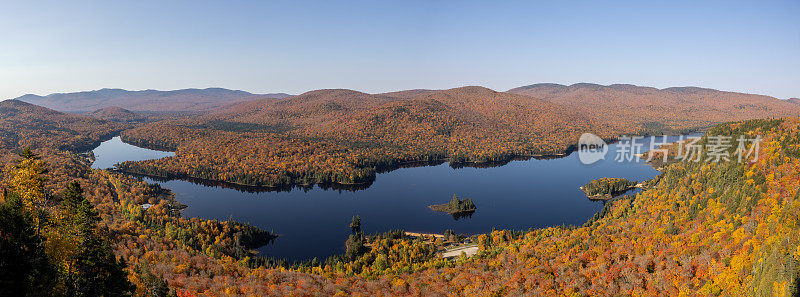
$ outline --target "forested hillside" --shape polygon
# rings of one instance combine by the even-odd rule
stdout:
[[[797,296],[800,267],[800,239],[797,228],[800,216],[800,118],[786,120],[758,120],[719,126],[708,132],[700,143],[709,144],[709,137],[722,136],[751,138],[761,136],[760,153],[747,155],[739,163],[736,145],[724,150],[732,160],[715,162],[703,158],[698,162],[674,159],[652,183],[653,187],[633,196],[624,196],[608,202],[604,209],[580,227],[554,227],[523,232],[497,231],[478,237],[481,251],[475,258],[444,262],[435,258],[421,263],[419,258],[399,259],[391,256],[397,247],[413,246],[413,241],[383,239],[394,244],[373,244],[381,247],[352,262],[328,264],[310,271],[378,276],[376,281],[359,280],[347,293],[448,294],[477,295],[481,294],[550,296],[559,295],[582,296],[624,295],[713,296]],[[744,151],[756,150],[751,143]],[[333,293],[320,285],[319,291]]]
[[[754,121],[717,127],[705,135],[762,135],[761,158],[749,163],[668,162],[663,174],[635,197],[614,198],[601,212],[580,228],[550,228],[526,232],[499,231],[477,238],[482,251],[476,257],[447,261],[436,256],[437,242],[390,233],[372,235],[356,234],[348,240],[348,254],[298,266],[256,257],[249,250],[270,241],[272,234],[240,223],[181,218],[176,201],[168,191],[113,172],[92,170],[84,157],[75,154],[122,130],[130,124],[62,113],[17,101],[2,101],[3,160],[8,164],[29,164],[6,167],[6,217],[28,218],[3,230],[21,235],[5,245],[30,244],[44,246],[26,265],[49,275],[30,287],[53,286],[60,292],[76,289],[74,281],[86,281],[87,276],[55,268],[81,259],[80,253],[111,251],[115,257],[103,256],[105,284],[123,291],[228,294],[351,293],[444,294],[457,291],[467,295],[489,292],[511,295],[594,294],[701,293],[705,295],[764,295],[795,292],[799,253],[796,230],[798,211],[793,200],[798,198],[800,125],[797,120]],[[126,164],[132,168],[156,168],[156,175],[193,174],[197,177],[241,183],[278,185],[321,182],[349,183],[369,180],[376,170],[387,170],[408,162],[501,162],[513,157],[563,152],[582,131],[605,131],[608,138],[626,132],[621,126],[600,124],[597,119],[547,101],[474,87],[439,91],[415,91],[390,95],[372,95],[345,90],[316,91],[292,98],[246,102],[202,116],[177,118],[142,125],[124,132],[125,141],[178,151],[177,158]],[[47,213],[47,231],[36,233],[36,212]],[[69,243],[102,240],[90,252]],[[85,221],[65,221],[66,214],[80,210]],[[72,224],[86,226],[83,233],[62,232]],[[96,114],[129,115],[124,110],[110,109]],[[31,145],[41,161],[29,153],[15,155]],[[131,284],[120,281],[116,264]],[[91,208],[82,207],[80,197],[85,197]]]
[[[390,170],[409,163],[423,164],[449,161],[454,164],[497,163],[506,162],[513,158],[565,153],[583,131],[594,131],[610,139],[618,133],[567,108],[542,100],[494,91],[480,87],[466,87],[441,91],[421,92],[409,99],[379,95],[372,95],[349,90],[318,90],[282,100],[261,100],[243,103],[206,115],[188,119],[157,122],[125,131],[123,141],[151,148],[176,150],[176,157],[140,162],[126,162],[119,167],[124,171],[169,177],[190,177],[261,186],[288,186],[296,184],[327,183],[349,184],[369,182],[377,171]]]
[[[129,126],[83,116],[66,114],[15,100],[0,102],[0,133],[7,140],[0,149],[0,157],[3,161],[0,204],[0,296],[125,296],[129,293],[150,296],[165,296],[168,292],[185,294],[169,287],[160,274],[153,273],[159,263],[151,264],[140,246],[147,245],[150,252],[155,247],[180,253],[187,262],[194,256],[196,261],[229,261],[251,255],[251,249],[264,244],[275,237],[268,232],[232,221],[219,221],[182,218],[177,210],[181,208],[169,191],[119,174],[91,169],[89,161],[81,152]],[[145,209],[146,203],[154,206]]]
[[[15,100],[0,101],[0,149],[11,150],[26,147],[56,149],[76,151],[91,149],[102,141],[109,138],[120,131],[130,127],[127,125],[84,116],[63,113],[39,106]]]
[[[145,116],[129,111],[129,110],[114,106],[96,110],[85,115],[100,119],[118,122],[133,124],[143,122],[147,119]]]
[[[677,87],[661,89],[623,84],[616,84],[607,86],[585,83],[581,83],[568,86],[556,84],[537,84],[511,89],[509,93],[526,95],[559,104],[581,112],[595,119],[627,131],[658,134],[663,131],[683,132],[700,127],[707,127],[723,122],[753,119],[776,118],[800,115],[800,106],[792,103],[769,96],[728,92],[696,87]]]
[[[108,171],[92,170],[74,153],[62,151],[43,154],[41,162],[28,152],[14,158],[19,166],[8,166],[3,218],[29,217],[23,205],[38,206],[49,213],[53,232],[73,221],[59,221],[61,214],[77,210],[91,214],[79,197],[86,197],[97,213],[96,226],[87,221],[74,221],[87,227],[88,233],[35,232],[36,222],[26,218],[19,226],[3,221],[3,233],[24,236],[4,237],[3,252],[23,244],[44,245],[44,251],[3,258],[3,265],[14,265],[6,261],[28,261],[43,272],[84,253],[61,243],[104,237],[116,257],[104,261],[111,264],[107,284],[142,294],[169,291],[185,294],[233,295],[342,294],[380,295],[385,294],[410,295],[484,294],[513,295],[668,295],[787,296],[796,292],[800,254],[800,235],[797,230],[800,207],[795,200],[800,199],[800,120],[760,120],[723,125],[708,132],[701,144],[708,144],[708,136],[762,137],[758,158],[717,162],[672,161],[646,190],[634,196],[625,196],[609,201],[604,209],[582,227],[559,227],[522,231],[504,230],[477,237],[481,252],[473,258],[439,259],[430,245],[435,243],[390,232],[382,235],[354,235],[348,242],[348,254],[323,261],[285,268],[273,266],[278,262],[253,260],[246,247],[269,239],[268,233],[237,223],[180,218],[174,210],[178,207],[168,191]],[[87,275],[61,271],[29,287],[2,287],[38,291],[45,285],[68,291],[72,283],[64,280],[83,280]],[[133,288],[116,281],[113,265],[121,265]],[[49,169],[41,180],[36,176],[42,167]],[[155,204],[145,211],[139,204]],[[726,151],[734,157],[735,145]]]
[[[388,237],[370,243],[373,248],[355,261],[329,262],[319,267],[300,270],[326,275],[330,281],[311,288],[305,287],[299,290],[323,294],[342,293],[346,294],[471,295],[491,294],[515,296],[528,294],[545,296],[562,295],[590,296],[609,295],[791,296],[797,293],[800,255],[800,239],[797,227],[800,217],[800,182],[800,119],[771,121],[759,120],[721,126],[710,131],[701,143],[706,144],[710,136],[761,136],[760,153],[744,158],[744,163],[734,159],[717,163],[685,161],[672,162],[656,180],[655,186],[634,196],[625,196],[609,202],[603,210],[581,227],[555,227],[524,232],[496,231],[479,237],[481,252],[474,258],[450,262],[435,258],[425,261],[425,249],[413,240]],[[296,288],[276,287],[275,294],[288,294]],[[396,257],[398,250],[406,250],[408,257]],[[727,149],[729,156],[735,156],[736,147]],[[331,286],[347,282],[348,288]]]
[[[515,158],[566,153],[581,133],[592,132],[608,139],[624,134],[653,134],[695,131],[724,121],[800,115],[800,106],[769,97],[694,88],[657,89],[624,85],[605,86],[586,84],[567,86],[544,84],[519,88],[503,93],[480,87],[465,87],[447,90],[412,90],[373,95],[349,90],[318,90],[282,100],[267,99],[245,102],[218,109],[210,114],[178,120],[167,120],[142,126],[123,132],[123,141],[151,148],[176,151],[176,156],[158,160],[123,163],[120,168],[124,171],[173,178],[194,178],[254,186],[285,187],[301,184],[360,184],[372,182],[376,173],[412,163],[420,164],[450,161],[454,166],[501,163]]]

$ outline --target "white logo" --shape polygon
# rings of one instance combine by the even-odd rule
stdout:
[[[580,136],[578,143],[578,152],[579,160],[584,164],[588,165],[604,159],[608,151],[608,145],[603,139],[596,135],[591,133],[585,133]]]

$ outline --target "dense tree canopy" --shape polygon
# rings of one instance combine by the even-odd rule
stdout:
[[[400,230],[372,235],[356,232],[345,243],[349,248],[345,255],[293,266],[271,262],[252,253],[251,248],[272,240],[273,234],[238,222],[181,218],[174,196],[167,190],[119,173],[90,169],[85,158],[70,149],[93,141],[70,142],[71,122],[55,123],[68,131],[38,132],[35,125],[28,125],[30,139],[10,142],[1,151],[5,164],[0,219],[0,295],[91,295],[101,289],[108,295],[198,295],[448,295],[687,295],[776,296],[796,294],[800,255],[800,203],[800,123],[799,119],[751,121],[721,125],[708,132],[701,144],[714,135],[761,137],[759,158],[740,163],[735,159],[719,162],[673,160],[663,164],[663,173],[638,194],[614,199],[582,227],[555,227],[525,231],[499,230],[468,239],[480,248],[476,257],[440,258],[441,248],[457,235],[448,233],[446,238],[411,237]],[[262,113],[255,108],[251,119],[208,114],[208,121],[160,123],[131,131],[131,135],[146,135],[166,147],[178,148],[180,159],[202,151],[202,140],[224,140],[219,149],[211,148],[199,160],[257,160],[256,156],[272,156],[278,160],[297,160],[293,163],[266,161],[258,166],[315,172],[316,168],[329,168],[353,174],[352,168],[381,168],[362,160],[375,160],[374,152],[389,152],[419,161],[418,148],[456,148],[436,157],[453,158],[451,153],[463,148],[465,161],[486,158],[537,152],[531,145],[540,138],[524,138],[525,125],[506,127],[502,120],[492,121],[491,112],[474,115],[455,113],[441,123],[461,123],[451,130],[415,125],[437,120],[436,115],[448,115],[449,104],[478,104],[455,95],[469,90],[458,90],[447,93],[418,93],[413,101],[397,94],[382,99],[375,111],[407,119],[390,129],[375,133],[353,124],[343,131],[331,123],[362,123],[378,113],[350,119],[343,110],[354,106],[309,97],[294,109],[261,106],[274,116],[259,122]],[[287,144],[255,155],[229,151],[240,140],[246,150],[256,150],[266,138]],[[500,113],[511,112],[495,105],[529,99],[488,93],[497,102],[478,108]],[[438,112],[413,117],[426,104],[422,98],[452,100]],[[553,128],[552,144],[578,135],[578,128],[561,134]],[[320,121],[304,123],[296,114],[318,112]],[[178,133],[143,133],[161,127],[198,135],[185,137]],[[354,163],[337,168],[329,153]],[[292,126],[282,126],[270,120],[295,117]],[[409,114],[395,108],[397,104],[408,106]],[[496,128],[507,133],[479,133]],[[262,127],[262,132],[237,132]],[[25,144],[35,144],[30,152],[23,149]],[[401,142],[382,141],[396,136]],[[206,170],[224,175],[220,168]],[[8,120],[0,128],[11,130]],[[43,113],[33,112],[43,121]],[[369,146],[371,140],[381,145]]]
[[[124,162],[120,168],[126,171],[169,177],[190,177],[241,184],[267,186],[289,186],[298,184],[335,183],[345,184],[370,182],[377,173],[410,164],[450,161],[454,165],[505,162],[513,158],[565,153],[583,131],[595,131],[610,139],[615,133],[569,109],[541,100],[494,91],[479,87],[465,87],[421,94],[412,98],[399,98],[381,95],[372,95],[346,90],[320,90],[281,100],[262,100],[244,103],[201,117],[148,124],[122,133],[124,141],[151,148],[176,150],[176,157],[138,162]]]
[[[632,181],[622,178],[602,178],[593,180],[581,187],[581,190],[585,192],[587,196],[612,196],[628,190],[637,185],[637,181]]]

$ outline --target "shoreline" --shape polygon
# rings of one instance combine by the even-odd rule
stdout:
[[[447,162],[451,168],[457,169],[466,167],[475,168],[484,168],[504,166],[514,161],[528,161],[532,159],[538,160],[563,158],[569,156],[577,150],[573,144],[565,148],[561,153],[519,155],[513,155],[501,160],[491,161],[455,161],[450,158],[439,158],[430,160],[408,161],[403,161],[381,168],[375,167],[375,173],[367,180],[355,182],[330,182],[320,183],[294,182],[284,185],[254,184],[249,184],[230,181],[217,180],[191,176],[180,173],[171,173],[163,175],[126,170],[116,167],[108,170],[130,175],[146,177],[163,182],[174,180],[181,180],[204,185],[230,188],[246,192],[273,192],[290,191],[294,189],[305,189],[316,186],[326,189],[357,191],[369,188],[377,178],[377,174],[388,173],[400,169],[433,166],[437,166]],[[121,139],[124,143],[141,148],[159,151],[171,151],[134,144]],[[618,142],[618,137],[606,140],[611,144]],[[108,138],[121,136],[121,132]]]
[[[398,169],[437,166],[447,162],[449,166],[455,169],[467,167],[473,168],[494,167],[504,166],[513,161],[528,161],[532,159],[557,158],[562,158],[568,156],[576,150],[572,149],[568,152],[553,154],[521,155],[512,157],[507,160],[500,161],[478,162],[473,161],[465,162],[454,162],[449,158],[445,158],[428,161],[407,161],[399,163],[397,165],[382,169],[376,169],[376,173],[368,180],[361,182],[305,183],[293,183],[285,185],[262,185],[248,184],[229,181],[216,180],[190,176],[185,174],[172,173],[168,176],[127,170],[117,167],[106,169],[112,171],[137,176],[141,176],[165,182],[171,180],[182,180],[205,185],[225,187],[248,192],[290,191],[291,189],[318,186],[325,188],[344,190],[362,190],[370,187],[379,174],[392,172]],[[139,147],[133,144],[127,143],[128,144]],[[151,149],[145,147],[139,148]]]

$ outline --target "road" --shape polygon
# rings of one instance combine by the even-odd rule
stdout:
[[[456,257],[460,256],[462,252],[466,254],[467,257],[472,256],[476,254],[480,248],[476,245],[467,245],[469,246],[464,246],[452,249],[442,253],[442,257],[445,258],[449,258]]]

